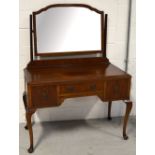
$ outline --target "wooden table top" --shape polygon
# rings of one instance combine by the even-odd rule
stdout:
[[[92,80],[96,80],[108,78],[121,78],[123,75],[123,79],[125,77],[129,78],[131,76],[112,64],[105,65],[103,64],[99,64],[101,65],[87,66],[70,66],[56,67],[37,69],[26,69],[24,70],[25,74],[25,78],[27,82],[32,84],[43,83],[47,83],[51,82],[54,83],[61,82],[65,82],[70,81],[68,82],[75,81],[81,81],[87,80],[85,81]]]

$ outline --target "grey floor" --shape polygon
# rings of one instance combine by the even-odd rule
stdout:
[[[106,119],[102,119],[82,121],[74,121],[56,122],[52,122],[36,123],[33,125],[34,137],[34,146],[35,150],[33,155],[136,155],[136,127],[135,118],[131,117],[129,121],[128,127],[128,131],[129,139],[126,141],[122,139],[122,118],[115,118],[111,121],[107,121]],[[20,138],[19,143],[20,141],[19,151],[20,155],[28,155],[27,148],[29,144],[29,140],[28,131],[25,130],[24,127],[25,124],[21,123],[19,127],[20,134],[19,136]]]

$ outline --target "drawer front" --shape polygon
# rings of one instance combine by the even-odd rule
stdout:
[[[51,86],[47,85],[49,86],[32,86],[31,91],[32,99],[32,103],[33,107],[37,108],[44,107],[57,106],[57,90],[56,86]]]
[[[121,79],[117,80],[107,80],[105,84],[105,99],[108,100],[116,100],[127,99],[129,98],[130,86],[130,79]]]
[[[80,95],[81,93],[81,97],[83,95],[95,94],[100,91],[103,91],[103,82],[101,82],[97,81],[99,82],[95,82],[83,83],[85,82],[78,83],[68,84],[60,85],[59,89],[60,95],[60,96],[73,95],[74,93],[75,97],[77,95],[78,97],[78,93]]]

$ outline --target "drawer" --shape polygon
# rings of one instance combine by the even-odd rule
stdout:
[[[44,107],[57,106],[57,90],[56,86],[45,85],[43,86],[32,86],[31,89],[32,103],[33,107],[37,108]]]
[[[121,79],[117,80],[107,80],[105,84],[105,97],[103,97],[107,100],[116,100],[129,99],[130,85],[130,79]]]
[[[73,94],[82,94],[86,93],[87,95],[87,93],[94,94],[99,91],[103,91],[103,82],[98,81],[96,82],[91,82],[87,83],[89,82],[85,83],[84,82],[78,83],[68,84],[60,85],[59,90],[61,96],[62,94],[62,96],[66,94],[66,95]]]

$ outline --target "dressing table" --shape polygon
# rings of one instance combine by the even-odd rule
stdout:
[[[53,4],[55,5],[50,5],[32,13],[30,16],[30,61],[24,71],[25,87],[25,91],[23,95],[23,99],[26,112],[26,116],[27,124],[25,128],[29,130],[30,146],[27,152],[32,153],[33,151],[33,132],[32,128],[31,117],[39,108],[52,107],[59,107],[65,99],[75,97],[96,95],[103,101],[108,103],[108,119],[111,120],[111,111],[112,101],[123,100],[126,105],[126,110],[123,125],[123,137],[126,141],[128,138],[126,131],[128,119],[132,106],[132,102],[129,100],[130,96],[131,76],[114,65],[110,63],[110,62],[106,56],[107,14],[91,6],[83,4]]]

